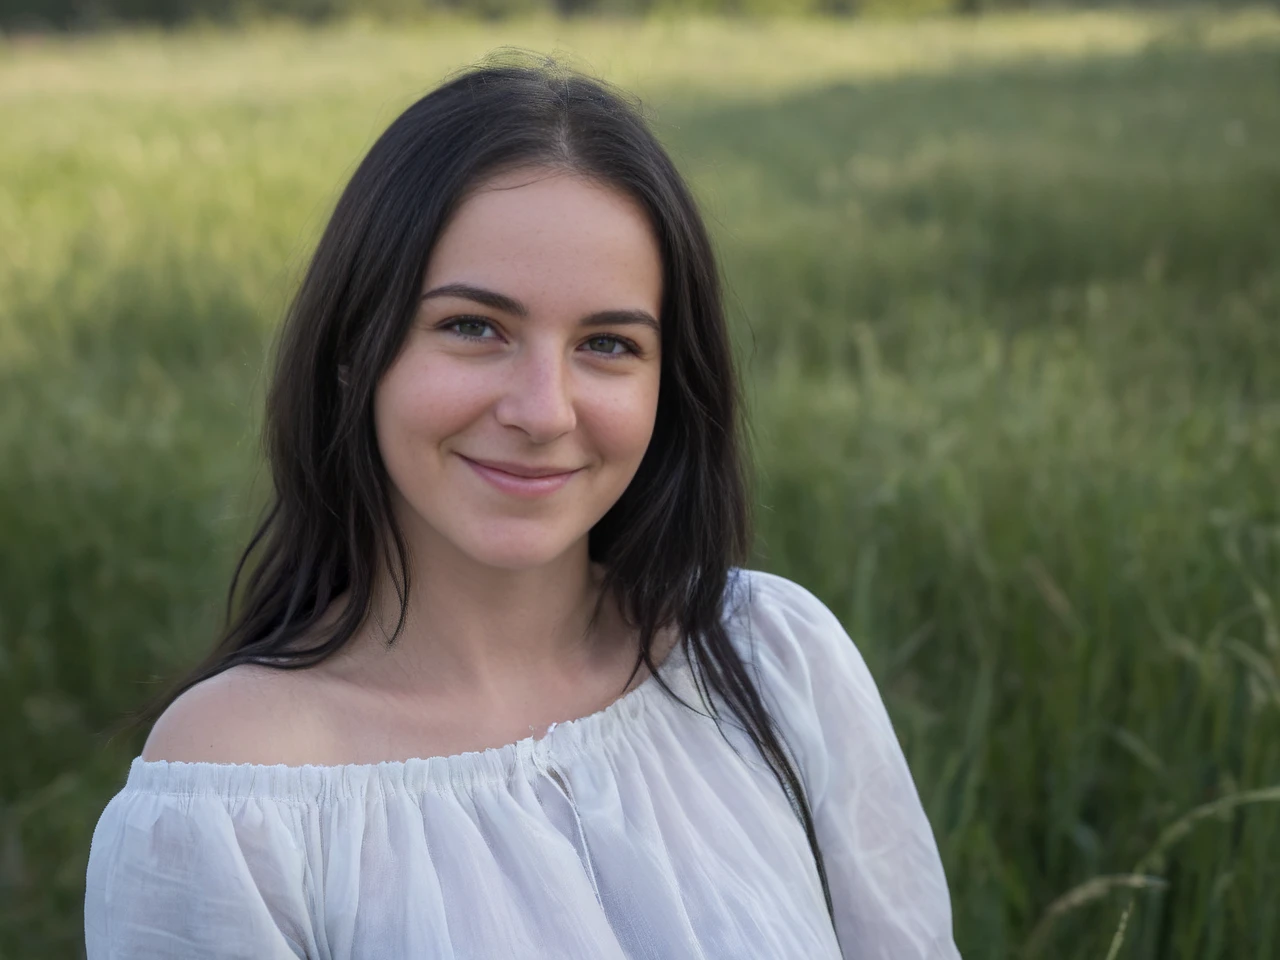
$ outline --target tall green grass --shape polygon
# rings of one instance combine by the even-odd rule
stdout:
[[[233,557],[262,488],[255,448],[262,362],[275,324],[342,179],[394,112],[453,68],[503,43],[566,51],[647,95],[662,134],[701,195],[721,248],[750,397],[759,474],[757,563],[807,583],[843,618],[881,682],[945,856],[960,943],[966,957],[1268,958],[1280,954],[1280,495],[1280,16],[1262,12],[1233,16],[1041,16],[907,26],[682,23],[477,26],[121,36],[0,49],[0,650],[0,957],[77,956],[88,833],[140,745],[101,733],[209,643]]]

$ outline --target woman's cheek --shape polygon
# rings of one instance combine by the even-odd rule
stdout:
[[[657,385],[642,381],[634,384],[631,389],[615,397],[611,403],[600,405],[593,418],[594,430],[598,447],[607,459],[633,470],[638,466],[649,444],[655,423],[657,399]]]
[[[386,389],[384,419],[396,435],[413,437],[418,441],[441,442],[459,433],[482,416],[491,403],[495,380],[500,380],[493,370],[460,363],[454,358],[437,354],[402,358],[407,362],[389,372],[385,385]]]

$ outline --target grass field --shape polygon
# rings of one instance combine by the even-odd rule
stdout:
[[[338,190],[371,140],[402,107],[450,71],[505,43],[566,54],[641,93],[707,208],[723,258],[753,413],[760,502],[757,564],[807,583],[843,618],[882,684],[941,846],[953,891],[957,937],[966,958],[1280,958],[1280,58],[1280,13],[1043,16],[916,24],[742,23],[435,25],[122,36],[0,44],[0,836],[0,958],[77,957],[89,832],[141,743],[102,733],[210,642],[231,564],[263,486],[255,451],[261,365],[277,320]]]

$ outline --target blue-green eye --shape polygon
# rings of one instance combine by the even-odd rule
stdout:
[[[492,339],[492,337],[486,336],[484,332],[492,329],[492,325],[487,321],[478,318],[462,317],[450,321],[444,325],[443,329],[448,329],[467,339]]]
[[[620,356],[629,353],[636,353],[635,349],[622,339],[614,336],[598,336],[585,341],[589,351],[604,355]]]

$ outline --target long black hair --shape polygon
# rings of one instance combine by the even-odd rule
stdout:
[[[267,400],[264,438],[274,494],[234,572],[223,636],[206,660],[142,714],[153,717],[189,687],[234,665],[250,663],[284,669],[306,668],[334,654],[354,636],[371,610],[379,571],[391,571],[401,603],[395,638],[405,622],[410,584],[407,546],[390,509],[390,481],[377,450],[372,412],[375,388],[394,360],[415,314],[429,256],[452,212],[481,180],[517,166],[551,166],[591,178],[629,195],[646,211],[659,245],[663,267],[660,388],[654,433],[636,474],[618,501],[589,533],[589,554],[605,570],[601,596],[612,596],[641,641],[633,676],[645,664],[670,696],[650,651],[657,632],[673,625],[689,656],[705,703],[708,685],[732,708],[801,818],[831,914],[831,895],[809,803],[782,740],[724,626],[727,579],[750,549],[749,497],[740,420],[741,403],[722,303],[719,273],[706,228],[685,182],[633,103],[606,85],[550,62],[508,58],[461,73],[406,109],[371,147],[338,201],[283,325]],[[324,617],[333,602],[345,595],[338,618]]]

